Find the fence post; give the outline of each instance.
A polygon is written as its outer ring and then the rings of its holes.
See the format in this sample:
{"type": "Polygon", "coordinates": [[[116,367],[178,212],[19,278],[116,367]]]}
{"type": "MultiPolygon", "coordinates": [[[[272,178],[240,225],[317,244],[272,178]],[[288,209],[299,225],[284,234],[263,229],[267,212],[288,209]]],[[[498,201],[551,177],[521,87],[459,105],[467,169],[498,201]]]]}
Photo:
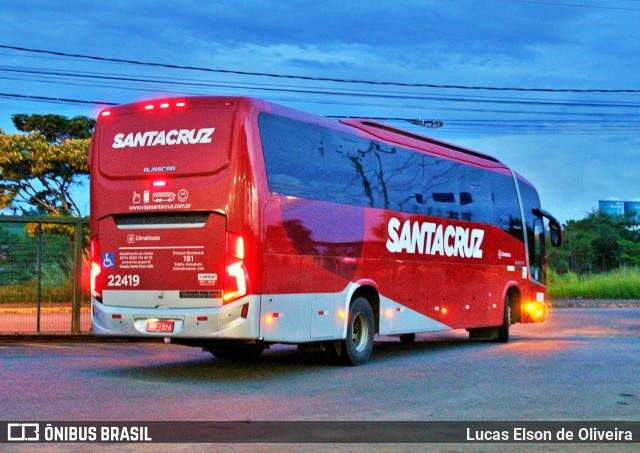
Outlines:
{"type": "Polygon", "coordinates": [[[74,288],[72,306],[72,334],[80,334],[80,314],[82,290],[81,285],[82,259],[83,243],[83,225],[82,220],[80,217],[75,223],[74,257],[73,262],[74,288]]]}
{"type": "Polygon", "coordinates": [[[44,247],[44,241],[42,233],[42,223],[38,223],[37,226],[36,249],[36,266],[37,278],[37,304],[36,308],[37,322],[37,332],[40,333],[41,331],[41,312],[42,290],[42,267],[44,247]]]}

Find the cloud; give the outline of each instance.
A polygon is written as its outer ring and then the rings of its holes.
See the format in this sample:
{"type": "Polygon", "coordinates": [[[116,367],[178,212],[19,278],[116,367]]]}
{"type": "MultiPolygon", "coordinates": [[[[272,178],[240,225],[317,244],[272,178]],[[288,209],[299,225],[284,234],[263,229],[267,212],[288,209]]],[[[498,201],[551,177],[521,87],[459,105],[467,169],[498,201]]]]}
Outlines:
{"type": "MultiPolygon", "coordinates": [[[[253,1],[205,2],[193,0],[159,2],[126,0],[45,2],[37,0],[5,0],[0,11],[0,43],[102,56],[234,70],[387,81],[494,86],[584,88],[637,88],[640,47],[637,30],[638,12],[581,7],[493,0],[420,1],[402,0],[358,1],[253,1]]],[[[448,126],[446,120],[443,129],[425,132],[499,157],[537,184],[544,202],[561,218],[577,218],[597,205],[598,198],[614,195],[623,198],[638,196],[636,175],[640,145],[632,128],[627,131],[601,129],[592,135],[513,134],[514,128],[497,127],[491,130],[448,126]]],[[[530,94],[366,87],[390,94],[414,94],[412,99],[256,93],[319,114],[434,118],[453,120],[545,120],[552,123],[560,117],[601,120],[600,112],[633,119],[638,109],[588,108],[480,103],[482,98],[500,96],[506,99],[586,100],[596,102],[637,102],[634,95],[530,94]],[[475,96],[476,103],[415,99],[424,94],[438,97],[475,96]],[[520,112],[499,114],[496,110],[516,111],[520,112]]],[[[235,88],[209,88],[208,94],[257,94],[241,88],[242,84],[257,85],[310,86],[308,82],[208,74],[84,61],[1,51],[4,65],[130,74],[160,78],[177,77],[235,84],[235,88]]],[[[152,93],[132,84],[105,83],[88,85],[66,81],[17,80],[0,73],[2,87],[5,92],[124,102],[162,94],[163,87],[152,93]]],[[[26,103],[3,100],[0,104],[0,128],[11,132],[10,114],[19,112],[96,115],[94,108],[84,106],[26,103]]],[[[363,87],[324,83],[315,85],[336,91],[363,87]]],[[[184,93],[199,91],[189,87],[184,93]]]]}
{"type": "Polygon", "coordinates": [[[639,139],[630,138],[614,143],[599,135],[520,135],[514,136],[475,138],[456,138],[457,143],[494,155],[532,182],[539,191],[542,205],[563,221],[571,219],[579,219],[598,206],[598,200],[613,196],[626,200],[640,196],[640,188],[637,184],[637,170],[640,166],[639,139]]]}

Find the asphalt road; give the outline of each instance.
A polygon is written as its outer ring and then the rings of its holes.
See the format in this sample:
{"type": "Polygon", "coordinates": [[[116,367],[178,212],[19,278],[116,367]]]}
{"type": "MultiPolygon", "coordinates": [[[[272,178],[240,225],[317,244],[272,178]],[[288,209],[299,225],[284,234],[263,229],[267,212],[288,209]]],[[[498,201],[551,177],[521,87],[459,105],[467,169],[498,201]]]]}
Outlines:
{"type": "Polygon", "coordinates": [[[353,368],[319,364],[290,346],[277,346],[265,352],[259,363],[223,362],[198,349],[159,343],[88,343],[40,342],[0,344],[0,419],[5,420],[112,420],[427,420],[639,420],[640,412],[640,308],[623,309],[557,309],[545,324],[512,326],[512,341],[507,344],[468,340],[464,331],[419,335],[414,345],[401,345],[396,338],[382,338],[376,343],[372,359],[367,365],[353,368]]]}

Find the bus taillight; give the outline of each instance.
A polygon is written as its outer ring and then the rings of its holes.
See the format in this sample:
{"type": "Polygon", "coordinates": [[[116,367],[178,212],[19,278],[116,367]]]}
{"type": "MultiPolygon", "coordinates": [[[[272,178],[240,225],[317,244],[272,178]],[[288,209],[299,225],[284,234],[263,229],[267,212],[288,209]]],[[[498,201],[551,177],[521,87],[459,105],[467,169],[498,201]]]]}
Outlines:
{"type": "Polygon", "coordinates": [[[101,260],[98,242],[97,238],[93,238],[90,245],[91,253],[91,269],[90,274],[91,292],[91,296],[101,301],[102,293],[101,266],[101,260]]]}
{"type": "Polygon", "coordinates": [[[225,267],[226,271],[225,280],[225,289],[223,298],[225,303],[230,302],[243,296],[248,293],[248,278],[244,262],[245,254],[244,241],[241,236],[231,233],[227,233],[226,242],[226,252],[225,267]]]}

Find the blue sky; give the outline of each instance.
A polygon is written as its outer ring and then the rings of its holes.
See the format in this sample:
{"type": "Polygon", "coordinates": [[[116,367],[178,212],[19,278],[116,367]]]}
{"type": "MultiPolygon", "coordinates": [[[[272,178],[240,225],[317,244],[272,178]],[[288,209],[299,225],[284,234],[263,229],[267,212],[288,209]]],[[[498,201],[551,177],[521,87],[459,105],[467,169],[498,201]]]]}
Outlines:
{"type": "MultiPolygon", "coordinates": [[[[200,1],[4,1],[0,14],[0,45],[130,60],[239,71],[380,82],[502,88],[598,90],[640,89],[640,0],[506,0],[257,1],[204,2],[200,1]]],[[[495,155],[537,185],[544,207],[563,220],[580,218],[597,206],[597,200],[614,196],[625,200],[640,197],[638,171],[640,167],[640,93],[551,92],[409,87],[276,78],[172,69],[82,59],[0,48],[0,129],[14,133],[10,118],[13,113],[52,113],[95,116],[100,106],[13,98],[5,95],[33,96],[122,103],[164,95],[230,94],[251,95],[323,115],[443,120],[442,128],[430,129],[391,119],[391,124],[495,155]]]]}

